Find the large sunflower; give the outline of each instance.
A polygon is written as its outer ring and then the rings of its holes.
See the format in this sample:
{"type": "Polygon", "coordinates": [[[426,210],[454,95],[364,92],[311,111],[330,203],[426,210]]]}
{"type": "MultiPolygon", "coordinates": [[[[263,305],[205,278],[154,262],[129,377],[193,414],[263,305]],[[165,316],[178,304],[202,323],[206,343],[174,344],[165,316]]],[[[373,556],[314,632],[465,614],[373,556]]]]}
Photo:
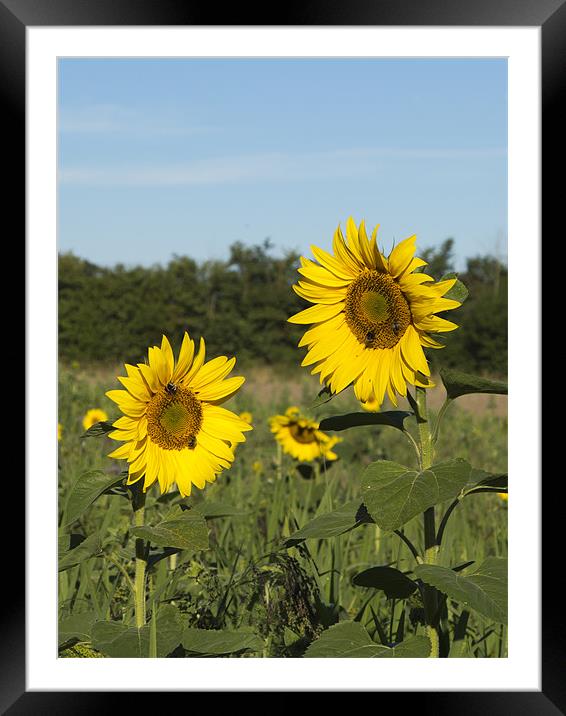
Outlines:
{"type": "Polygon", "coordinates": [[[284,415],[277,415],[270,418],[269,423],[275,438],[281,445],[284,451],[299,460],[310,461],[323,457],[328,461],[336,460],[338,456],[331,450],[342,439],[337,437],[331,437],[319,430],[319,423],[311,420],[301,415],[299,409],[295,407],[289,407],[284,415]]]}
{"type": "Polygon", "coordinates": [[[213,482],[222,469],[229,467],[234,459],[234,445],[245,440],[243,432],[253,428],[235,414],[221,407],[222,403],[235,394],[244,381],[243,377],[226,378],[234,366],[235,358],[218,357],[205,363],[205,344],[202,338],[196,357],[194,343],[185,332],[177,363],[167,337],[163,336],[161,347],[154,346],[148,350],[148,364],[125,365],[128,376],[117,378],[127,390],[111,390],[105,394],[116,403],[125,415],[112,424],[117,429],[109,433],[110,438],[125,442],[110,457],[125,459],[129,462],[128,485],[144,478],[143,488],[144,492],[157,480],[163,494],[175,482],[183,496],[189,495],[193,484],[201,490],[207,482],[213,482]]]}
{"type": "Polygon", "coordinates": [[[425,273],[414,270],[427,264],[424,260],[414,257],[416,236],[407,238],[394,248],[387,259],[380,251],[376,242],[377,226],[369,240],[363,221],[357,229],[352,217],[347,223],[347,242],[338,226],[334,236],[333,255],[315,246],[311,247],[317,262],[302,257],[299,272],[303,278],[293,287],[296,293],[314,305],[288,319],[291,323],[316,324],[305,333],[298,345],[309,349],[301,365],[314,366],[311,372],[320,374],[320,382],[326,384],[332,393],[338,393],[352,383],[357,398],[365,404],[381,406],[386,393],[395,406],[397,393],[406,397],[408,384],[431,388],[430,370],[422,348],[443,348],[441,344],[428,334],[454,330],[457,325],[434,314],[459,307],[460,302],[443,297],[455,285],[456,279],[437,282],[425,273]]]}

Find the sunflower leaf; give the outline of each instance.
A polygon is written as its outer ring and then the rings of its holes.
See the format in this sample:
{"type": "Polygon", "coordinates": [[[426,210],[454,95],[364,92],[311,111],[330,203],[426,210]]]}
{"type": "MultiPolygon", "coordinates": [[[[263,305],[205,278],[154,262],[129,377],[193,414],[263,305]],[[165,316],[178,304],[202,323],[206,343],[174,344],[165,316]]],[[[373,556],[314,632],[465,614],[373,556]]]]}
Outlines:
{"type": "Polygon", "coordinates": [[[99,534],[95,533],[84,539],[76,546],[68,550],[59,553],[59,562],[58,571],[64,571],[100,553],[101,551],[101,543],[99,534]]]}
{"type": "Polygon", "coordinates": [[[263,640],[251,632],[240,630],[213,630],[193,628],[186,628],[182,634],[182,645],[186,650],[194,653],[220,656],[228,654],[246,651],[252,651],[256,652],[262,650],[264,646],[263,640]]]}
{"type": "Polygon", "coordinates": [[[383,530],[394,530],[401,527],[414,517],[427,509],[448,499],[457,497],[468,483],[472,467],[464,459],[453,459],[434,465],[430,468],[421,472],[390,461],[382,460],[369,464],[362,477],[362,496],[371,516],[383,530]]]}
{"type": "Polygon", "coordinates": [[[440,281],[452,279],[456,279],[456,283],[452,287],[443,297],[448,299],[457,301],[463,304],[468,297],[469,291],[463,282],[458,279],[457,274],[453,272],[450,272],[441,277],[440,281]]]}
{"type": "Polygon", "coordinates": [[[101,470],[91,470],[81,474],[70,489],[64,513],[64,525],[68,526],[78,519],[91,504],[102,494],[107,490],[117,485],[121,484],[124,480],[124,474],[106,473],[101,470]]]}
{"type": "Polygon", "coordinates": [[[111,421],[99,421],[86,430],[80,437],[82,439],[90,437],[97,437],[111,432],[115,429],[111,421]]]}
{"type": "Polygon", "coordinates": [[[285,540],[284,545],[286,548],[298,545],[306,539],[313,538],[330,538],[347,532],[363,524],[372,522],[373,521],[364,505],[357,500],[346,504],[334,511],[318,516],[312,520],[285,540]]]}
{"type": "Polygon", "coordinates": [[[71,615],[59,621],[58,636],[58,641],[59,647],[67,647],[79,641],[83,642],[90,641],[92,626],[96,619],[96,613],[93,611],[89,611],[71,615]]]}
{"type": "Polygon", "coordinates": [[[414,571],[418,578],[437,589],[451,598],[473,609],[488,618],[501,623],[507,623],[507,559],[492,557],[486,559],[471,572],[466,575],[456,574],[454,570],[436,565],[423,564],[415,567],[414,571]]]}
{"type": "Polygon", "coordinates": [[[500,381],[493,380],[456,371],[451,369],[441,368],[440,374],[449,399],[453,399],[468,394],[481,393],[507,395],[508,391],[507,383],[500,381]]]}
{"type": "Polygon", "coordinates": [[[417,588],[417,584],[399,570],[391,567],[381,566],[377,566],[364,570],[353,577],[352,582],[355,586],[367,587],[382,590],[388,599],[407,599],[417,588]]]}
{"type": "Polygon", "coordinates": [[[339,431],[355,427],[377,425],[388,425],[400,430],[404,430],[404,420],[408,417],[414,414],[409,411],[399,411],[389,411],[374,413],[352,413],[341,415],[337,415],[325,418],[320,423],[320,430],[326,430],[339,431]]]}
{"type": "MultiPolygon", "coordinates": [[[[146,625],[138,629],[119,622],[105,621],[97,621],[92,625],[91,638],[93,647],[108,657],[129,658],[149,657],[150,626],[146,625]]],[[[172,605],[163,605],[159,610],[156,617],[157,647],[157,657],[166,657],[180,644],[182,633],[182,617],[179,611],[172,605]]]]}
{"type": "Polygon", "coordinates": [[[321,634],[308,648],[305,654],[306,658],[397,658],[401,657],[410,658],[426,658],[430,655],[431,647],[430,640],[425,636],[415,636],[395,646],[390,647],[374,642],[367,631],[359,622],[345,621],[332,626],[321,634]]]}
{"type": "Polygon", "coordinates": [[[467,486],[464,496],[486,492],[507,493],[508,489],[508,473],[495,474],[483,473],[483,478],[470,487],[471,486],[467,486]]]}
{"type": "Polygon", "coordinates": [[[208,530],[204,516],[195,510],[172,510],[168,517],[154,527],[147,526],[131,528],[131,533],[136,537],[142,538],[157,546],[182,549],[203,550],[209,548],[208,530]]]}

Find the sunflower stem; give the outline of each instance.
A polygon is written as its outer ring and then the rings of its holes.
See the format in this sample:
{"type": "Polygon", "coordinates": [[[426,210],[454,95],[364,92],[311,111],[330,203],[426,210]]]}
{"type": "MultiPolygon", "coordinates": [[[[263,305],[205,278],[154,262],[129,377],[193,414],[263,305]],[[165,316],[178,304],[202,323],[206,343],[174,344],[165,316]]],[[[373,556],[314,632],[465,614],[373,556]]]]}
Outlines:
{"type": "MultiPolygon", "coordinates": [[[[135,577],[134,581],[135,595],[135,611],[136,627],[140,628],[144,626],[146,622],[145,587],[147,556],[147,552],[144,538],[136,538],[135,543],[135,577]]],[[[132,494],[133,520],[135,527],[144,527],[145,506],[146,496],[138,481],[133,485],[132,494]]]]}
{"type": "MultiPolygon", "coordinates": [[[[425,389],[417,386],[415,390],[415,394],[418,410],[416,415],[420,446],[420,456],[421,470],[426,470],[430,468],[433,462],[433,448],[430,431],[425,389]]],[[[430,657],[439,657],[439,638],[437,621],[438,601],[436,589],[427,585],[423,585],[423,597],[427,626],[426,630],[431,642],[431,652],[430,657]]],[[[433,505],[423,513],[424,525],[424,562],[430,564],[436,564],[438,550],[436,537],[435,518],[435,509],[433,505]]]]}

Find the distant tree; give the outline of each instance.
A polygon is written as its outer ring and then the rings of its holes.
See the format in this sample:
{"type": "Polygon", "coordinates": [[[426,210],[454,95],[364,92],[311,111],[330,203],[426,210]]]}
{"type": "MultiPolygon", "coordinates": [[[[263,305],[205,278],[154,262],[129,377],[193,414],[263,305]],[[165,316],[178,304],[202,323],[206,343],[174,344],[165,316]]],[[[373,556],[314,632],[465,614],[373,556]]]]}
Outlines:
{"type": "Polygon", "coordinates": [[[421,269],[437,280],[447,273],[454,271],[453,260],[453,254],[454,238],[448,238],[438,247],[429,247],[419,252],[419,257],[426,261],[428,265],[421,269]]]}

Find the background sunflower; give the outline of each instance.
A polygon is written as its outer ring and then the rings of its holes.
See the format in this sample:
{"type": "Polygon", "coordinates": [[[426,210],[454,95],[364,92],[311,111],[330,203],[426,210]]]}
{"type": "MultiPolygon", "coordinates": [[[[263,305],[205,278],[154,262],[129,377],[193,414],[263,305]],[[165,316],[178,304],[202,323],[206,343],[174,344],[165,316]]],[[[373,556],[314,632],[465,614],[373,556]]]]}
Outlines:
{"type": "Polygon", "coordinates": [[[343,439],[336,437],[332,437],[319,430],[319,423],[311,420],[301,415],[299,409],[295,407],[289,407],[284,415],[276,415],[270,418],[269,422],[272,433],[285,452],[298,460],[305,461],[311,461],[323,457],[329,461],[335,460],[339,457],[331,449],[343,439]]]}

